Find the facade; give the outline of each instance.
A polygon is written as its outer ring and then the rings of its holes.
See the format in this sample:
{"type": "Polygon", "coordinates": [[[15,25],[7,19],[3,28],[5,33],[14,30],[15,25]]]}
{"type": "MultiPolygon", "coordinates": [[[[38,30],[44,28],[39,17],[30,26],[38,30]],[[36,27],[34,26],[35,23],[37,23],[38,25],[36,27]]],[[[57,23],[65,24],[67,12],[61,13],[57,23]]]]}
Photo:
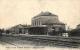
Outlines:
{"type": "Polygon", "coordinates": [[[8,29],[10,33],[15,34],[23,34],[28,33],[28,30],[29,26],[25,25],[24,25],[18,24],[20,25],[15,25],[17,26],[12,27],[9,29],[8,29]]]}
{"type": "Polygon", "coordinates": [[[32,18],[32,22],[31,26],[34,27],[47,27],[48,29],[48,31],[54,30],[58,32],[58,31],[65,30],[65,24],[59,21],[58,16],[49,12],[41,12],[41,13],[32,18]]]}

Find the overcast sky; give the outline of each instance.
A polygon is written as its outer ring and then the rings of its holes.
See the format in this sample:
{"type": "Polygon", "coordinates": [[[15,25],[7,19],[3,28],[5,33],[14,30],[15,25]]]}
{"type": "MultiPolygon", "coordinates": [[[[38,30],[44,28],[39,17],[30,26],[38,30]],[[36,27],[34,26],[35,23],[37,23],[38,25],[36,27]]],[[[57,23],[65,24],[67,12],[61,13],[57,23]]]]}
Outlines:
{"type": "Polygon", "coordinates": [[[38,14],[42,11],[48,11],[54,14],[57,14],[59,16],[59,20],[64,23],[65,23],[72,28],[75,28],[78,23],[79,25],[80,21],[80,0],[0,0],[0,28],[6,28],[19,24],[31,24],[31,18],[38,14]]]}

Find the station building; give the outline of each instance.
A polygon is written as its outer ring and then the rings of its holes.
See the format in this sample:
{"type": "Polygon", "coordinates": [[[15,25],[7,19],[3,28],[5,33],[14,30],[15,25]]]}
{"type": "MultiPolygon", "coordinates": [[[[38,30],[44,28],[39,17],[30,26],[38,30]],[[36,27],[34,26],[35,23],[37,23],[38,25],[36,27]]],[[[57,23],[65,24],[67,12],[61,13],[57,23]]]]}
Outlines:
{"type": "MultiPolygon", "coordinates": [[[[65,24],[59,21],[58,15],[53,14],[50,12],[41,12],[41,13],[37,15],[32,18],[32,22],[31,27],[34,28],[42,28],[40,27],[47,29],[43,32],[46,32],[43,34],[49,34],[49,32],[51,32],[53,30],[59,33],[61,30],[61,32],[65,30],[65,24]]],[[[38,29],[34,31],[38,31],[37,30],[39,31],[38,32],[42,32],[39,30],[38,29]]],[[[33,30],[32,32],[34,32],[33,30]]],[[[39,33],[37,33],[37,34],[38,34],[39,33]]],[[[53,34],[53,33],[52,32],[52,34],[53,34]]],[[[57,33],[56,32],[56,34],[57,34],[57,33]]],[[[58,35],[59,35],[59,34],[58,33],[58,35]]]]}

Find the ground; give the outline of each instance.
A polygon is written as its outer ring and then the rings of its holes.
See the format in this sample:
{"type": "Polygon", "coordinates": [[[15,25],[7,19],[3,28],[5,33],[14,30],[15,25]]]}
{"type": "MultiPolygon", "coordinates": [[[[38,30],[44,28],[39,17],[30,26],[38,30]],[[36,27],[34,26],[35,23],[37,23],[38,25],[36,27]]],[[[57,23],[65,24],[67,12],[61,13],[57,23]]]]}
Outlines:
{"type": "Polygon", "coordinates": [[[0,47],[1,45],[0,49],[4,49],[2,47],[9,49],[11,48],[16,49],[14,48],[21,49],[19,48],[23,49],[22,48],[28,49],[32,48],[33,49],[37,48],[42,49],[57,49],[61,50],[59,49],[63,50],[64,49],[65,50],[72,49],[70,50],[78,49],[80,48],[73,48],[63,47],[52,45],[54,46],[50,45],[50,43],[49,42],[45,42],[41,43],[37,41],[37,42],[25,39],[19,39],[23,37],[16,38],[18,37],[5,36],[2,36],[0,40],[0,47]],[[49,43],[49,47],[48,45],[49,43]],[[66,49],[66,48],[67,48],[68,49],[66,49]]]}

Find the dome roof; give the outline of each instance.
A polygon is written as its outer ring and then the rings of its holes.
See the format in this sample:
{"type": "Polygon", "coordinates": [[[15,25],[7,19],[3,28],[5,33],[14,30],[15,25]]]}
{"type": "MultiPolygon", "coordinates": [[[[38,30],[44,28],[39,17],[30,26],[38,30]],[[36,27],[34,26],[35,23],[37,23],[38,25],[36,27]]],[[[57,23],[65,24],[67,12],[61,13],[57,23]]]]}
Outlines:
{"type": "Polygon", "coordinates": [[[34,18],[42,16],[58,16],[56,15],[51,13],[47,11],[46,12],[42,12],[34,17],[34,18]]]}
{"type": "Polygon", "coordinates": [[[56,15],[51,13],[47,11],[48,12],[42,12],[38,15],[41,16],[58,16],[56,15]]]}

